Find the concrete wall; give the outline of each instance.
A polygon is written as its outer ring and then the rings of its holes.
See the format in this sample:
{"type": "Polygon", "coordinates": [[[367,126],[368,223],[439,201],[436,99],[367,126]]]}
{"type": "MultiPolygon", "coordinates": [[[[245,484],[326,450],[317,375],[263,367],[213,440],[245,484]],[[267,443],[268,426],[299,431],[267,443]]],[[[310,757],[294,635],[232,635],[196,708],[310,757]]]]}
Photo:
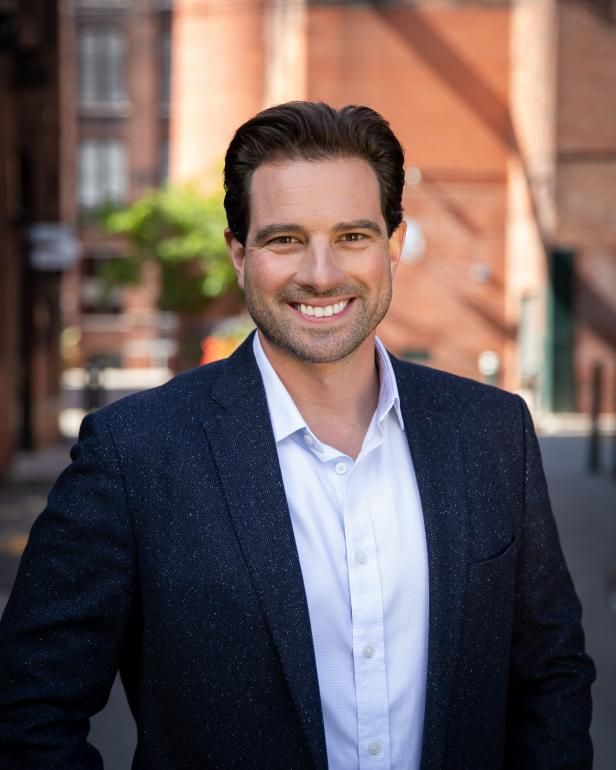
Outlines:
{"type": "Polygon", "coordinates": [[[505,308],[507,323],[517,332],[507,342],[505,358],[505,386],[510,389],[522,389],[531,400],[538,401],[541,384],[546,311],[547,250],[552,240],[555,226],[556,142],[556,88],[558,43],[557,0],[520,0],[512,5],[510,51],[511,60],[510,105],[515,144],[508,167],[508,192],[506,237],[505,308]],[[520,316],[523,300],[532,304],[531,326],[526,331],[529,339],[521,341],[520,316]],[[520,343],[530,349],[530,373],[521,371],[520,343]]]}
{"type": "Polygon", "coordinates": [[[616,403],[616,24],[588,3],[563,0],[559,15],[558,128],[557,238],[559,242],[576,250],[576,336],[575,359],[578,408],[585,411],[589,408],[591,370],[595,362],[601,362],[607,375],[603,406],[604,411],[613,411],[616,403]]]}
{"type": "Polygon", "coordinates": [[[261,2],[244,2],[230,3],[226,0],[175,0],[172,45],[174,56],[170,134],[171,142],[170,170],[173,180],[189,180],[210,174],[214,164],[220,164],[225,150],[235,129],[264,106],[265,82],[265,63],[263,6],[261,2]]]}

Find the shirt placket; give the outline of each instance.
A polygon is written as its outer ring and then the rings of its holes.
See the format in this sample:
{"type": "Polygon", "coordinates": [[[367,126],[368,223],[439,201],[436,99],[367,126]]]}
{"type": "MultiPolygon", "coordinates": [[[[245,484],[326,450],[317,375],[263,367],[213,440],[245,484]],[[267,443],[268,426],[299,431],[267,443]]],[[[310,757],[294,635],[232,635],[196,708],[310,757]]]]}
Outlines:
{"type": "Polygon", "coordinates": [[[390,764],[389,712],[384,642],[384,623],[381,580],[375,538],[369,509],[361,485],[361,458],[354,465],[348,460],[338,462],[335,467],[342,493],[343,516],[352,617],[353,659],[357,707],[358,742],[359,770],[387,770],[390,764]]]}

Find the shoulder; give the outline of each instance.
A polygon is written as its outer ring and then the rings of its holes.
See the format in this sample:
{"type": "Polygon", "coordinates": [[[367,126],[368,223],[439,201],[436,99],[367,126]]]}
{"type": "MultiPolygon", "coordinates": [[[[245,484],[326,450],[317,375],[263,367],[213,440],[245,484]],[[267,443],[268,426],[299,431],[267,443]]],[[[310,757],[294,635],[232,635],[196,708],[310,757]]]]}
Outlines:
{"type": "Polygon", "coordinates": [[[113,424],[144,420],[177,419],[178,415],[201,410],[210,397],[213,386],[225,362],[217,362],[212,364],[183,372],[162,385],[126,396],[100,409],[94,414],[96,419],[113,424]]]}
{"type": "Polygon", "coordinates": [[[212,411],[219,408],[212,397],[212,391],[217,387],[221,374],[227,366],[226,362],[218,362],[177,375],[163,385],[127,396],[87,415],[81,426],[78,443],[72,449],[72,459],[94,450],[98,456],[104,456],[126,478],[140,476],[151,478],[153,473],[163,476],[179,457],[190,457],[201,445],[204,435],[204,422],[212,411]]]}
{"type": "Polygon", "coordinates": [[[457,429],[472,433],[489,428],[495,435],[500,433],[511,434],[511,430],[520,431],[525,421],[529,420],[527,407],[519,396],[496,387],[423,365],[407,362],[391,356],[392,362],[401,399],[411,406],[414,413],[437,415],[450,421],[457,429]]]}
{"type": "Polygon", "coordinates": [[[137,421],[158,424],[171,422],[178,425],[186,421],[200,420],[211,410],[254,395],[260,382],[260,375],[252,350],[252,334],[229,358],[180,373],[161,386],[127,396],[100,410],[96,414],[99,419],[120,425],[137,421]]]}
{"type": "Polygon", "coordinates": [[[459,400],[466,402],[479,402],[485,405],[491,403],[501,406],[511,406],[518,403],[519,397],[500,388],[424,365],[403,361],[390,354],[391,359],[399,388],[421,389],[424,394],[428,393],[434,399],[438,401],[459,400]]]}

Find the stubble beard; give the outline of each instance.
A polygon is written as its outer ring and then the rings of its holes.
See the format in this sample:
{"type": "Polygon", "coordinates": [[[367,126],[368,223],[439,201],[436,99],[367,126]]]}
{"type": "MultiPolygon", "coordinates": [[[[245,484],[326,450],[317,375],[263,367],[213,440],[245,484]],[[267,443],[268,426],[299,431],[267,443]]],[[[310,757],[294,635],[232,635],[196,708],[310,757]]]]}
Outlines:
{"type": "Polygon", "coordinates": [[[319,294],[294,292],[281,292],[273,298],[274,308],[281,308],[278,314],[253,291],[250,283],[246,282],[244,289],[246,306],[257,327],[269,342],[294,358],[307,363],[321,364],[339,361],[351,355],[367,338],[384,318],[392,299],[392,284],[390,279],[383,292],[379,295],[375,304],[370,308],[369,293],[362,285],[346,285],[319,294]],[[311,300],[332,298],[342,295],[352,295],[355,313],[354,323],[351,327],[341,328],[316,324],[308,328],[299,328],[287,315],[296,311],[282,309],[290,303],[310,303],[311,300]]]}

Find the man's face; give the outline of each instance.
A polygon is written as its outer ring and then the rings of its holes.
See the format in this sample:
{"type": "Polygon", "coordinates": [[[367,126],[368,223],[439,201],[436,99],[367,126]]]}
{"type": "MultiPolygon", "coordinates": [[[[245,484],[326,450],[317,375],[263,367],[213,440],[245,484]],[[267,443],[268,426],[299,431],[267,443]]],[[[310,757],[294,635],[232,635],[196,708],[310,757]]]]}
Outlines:
{"type": "Polygon", "coordinates": [[[317,161],[294,160],[263,164],[253,173],[250,192],[250,225],[244,248],[227,230],[227,243],[250,314],[267,342],[285,355],[310,363],[330,363],[347,357],[364,343],[371,344],[377,327],[390,305],[393,274],[398,263],[404,235],[403,225],[389,239],[381,209],[379,185],[375,172],[365,160],[357,156],[317,161]]]}

